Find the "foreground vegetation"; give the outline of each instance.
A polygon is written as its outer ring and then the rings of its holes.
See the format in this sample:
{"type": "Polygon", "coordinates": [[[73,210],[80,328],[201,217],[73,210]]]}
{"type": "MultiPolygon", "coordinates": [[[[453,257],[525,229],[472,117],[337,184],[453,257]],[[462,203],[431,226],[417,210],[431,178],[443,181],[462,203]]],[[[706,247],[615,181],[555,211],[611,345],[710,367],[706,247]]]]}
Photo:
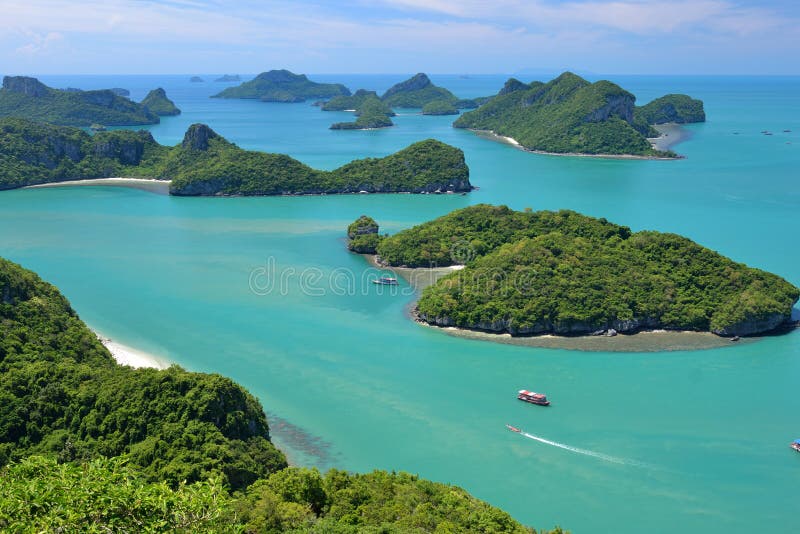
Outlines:
{"type": "Polygon", "coordinates": [[[469,173],[461,150],[434,140],[421,141],[387,157],[357,160],[332,171],[315,170],[288,156],[243,150],[218,135],[205,125],[196,124],[189,128],[182,143],[174,147],[160,146],[148,132],[118,131],[101,132],[92,136],[79,129],[42,124],[18,119],[0,119],[0,189],[83,178],[96,178],[114,176],[145,177],[172,180],[171,193],[178,195],[267,195],[375,192],[437,192],[470,190],[469,173]]]}
{"type": "Polygon", "coordinates": [[[781,277],[734,262],[679,235],[646,231],[633,233],[628,228],[569,211],[549,212],[517,212],[502,206],[477,205],[454,212],[382,240],[375,247],[383,263],[416,267],[463,264],[467,267],[443,278],[424,290],[417,307],[419,318],[432,324],[523,335],[547,333],[581,334],[612,330],[631,333],[643,328],[710,331],[720,335],[749,335],[773,330],[788,321],[800,291],[781,277]]]}
{"type": "Polygon", "coordinates": [[[295,74],[287,70],[272,70],[257,75],[254,79],[235,87],[230,87],[215,95],[214,98],[226,98],[257,99],[267,102],[283,102],[287,103],[300,102],[316,98],[330,98],[341,95],[350,95],[350,91],[343,84],[331,84],[312,82],[304,75],[295,74]]]}
{"type": "Polygon", "coordinates": [[[155,124],[159,122],[159,116],[145,106],[118,95],[113,90],[71,91],[64,91],[48,87],[34,78],[5,76],[0,94],[0,117],[15,117],[63,125],[87,127],[93,124],[101,124],[106,126],[155,124]]]}
{"type": "Polygon", "coordinates": [[[464,114],[453,123],[455,127],[489,131],[513,138],[527,149],[555,153],[573,153],[599,155],[629,155],[659,157],[675,157],[674,153],[655,150],[646,138],[658,135],[651,126],[669,115],[674,122],[693,122],[705,119],[701,102],[682,95],[669,95],[639,110],[635,105],[635,96],[609,81],[591,83],[572,73],[566,72],[547,83],[535,82],[526,84],[511,78],[498,95],[476,110],[464,114]]]}
{"type": "Polygon", "coordinates": [[[19,266],[0,257],[0,491],[0,530],[18,532],[303,532],[318,533],[401,532],[532,533],[504,512],[474,498],[459,488],[423,480],[409,474],[378,471],[362,475],[333,470],[324,475],[315,470],[287,467],[283,455],[271,445],[266,418],[259,402],[238,385],[222,376],[188,372],[174,366],[166,370],[137,370],[117,365],[56,288],[19,266]]]}

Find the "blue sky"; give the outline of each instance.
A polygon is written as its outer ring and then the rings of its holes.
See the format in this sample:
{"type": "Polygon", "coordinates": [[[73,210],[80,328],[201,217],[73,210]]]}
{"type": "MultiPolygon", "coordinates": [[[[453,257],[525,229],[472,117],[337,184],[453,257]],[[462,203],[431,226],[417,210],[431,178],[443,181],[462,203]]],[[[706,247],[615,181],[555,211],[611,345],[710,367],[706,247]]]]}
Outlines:
{"type": "Polygon", "coordinates": [[[800,0],[753,1],[721,0],[486,0],[342,0],[338,1],[114,0],[1,0],[0,5],[0,72],[19,74],[253,73],[280,67],[303,73],[512,73],[526,70],[556,71],[566,69],[607,74],[800,74],[800,0]]]}

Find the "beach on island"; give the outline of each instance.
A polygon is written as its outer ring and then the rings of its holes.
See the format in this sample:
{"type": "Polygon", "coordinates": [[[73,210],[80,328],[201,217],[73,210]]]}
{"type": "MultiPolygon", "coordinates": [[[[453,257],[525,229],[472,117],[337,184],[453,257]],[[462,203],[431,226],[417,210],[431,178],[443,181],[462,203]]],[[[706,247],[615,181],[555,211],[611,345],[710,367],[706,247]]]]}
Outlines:
{"type": "Polygon", "coordinates": [[[108,177],[107,178],[87,179],[73,180],[40,184],[28,186],[25,188],[42,188],[61,187],[84,186],[101,186],[124,187],[133,188],[152,192],[160,194],[169,194],[170,180],[162,180],[142,178],[108,177]]]}
{"type": "MultiPolygon", "coordinates": [[[[541,155],[556,156],[565,156],[608,159],[637,160],[670,160],[681,159],[681,156],[673,157],[648,156],[625,154],[591,154],[564,152],[566,153],[552,152],[530,149],[522,145],[514,138],[500,135],[492,131],[469,129],[479,136],[488,139],[501,142],[510,145],[523,151],[541,155]]],[[[647,138],[654,149],[666,151],[676,144],[690,137],[690,133],[679,124],[671,123],[653,126],[662,134],[656,138],[647,138]]]]}
{"type": "Polygon", "coordinates": [[[144,368],[167,369],[171,364],[149,353],[136,349],[113,340],[95,332],[102,344],[107,348],[118,364],[125,365],[136,368],[144,368]]]}
{"type": "Polygon", "coordinates": [[[680,124],[674,123],[666,123],[652,126],[660,133],[660,136],[655,138],[648,138],[654,149],[664,151],[669,150],[675,145],[690,138],[692,133],[680,124]]]}

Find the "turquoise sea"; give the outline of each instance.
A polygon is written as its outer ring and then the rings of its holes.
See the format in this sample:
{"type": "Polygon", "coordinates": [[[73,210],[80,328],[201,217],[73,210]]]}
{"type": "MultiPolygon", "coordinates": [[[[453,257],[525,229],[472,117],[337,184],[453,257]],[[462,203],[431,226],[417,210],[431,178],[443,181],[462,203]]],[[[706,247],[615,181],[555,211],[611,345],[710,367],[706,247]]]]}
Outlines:
{"type": "MultiPolygon", "coordinates": [[[[463,487],[537,528],[559,524],[576,532],[800,532],[797,498],[800,458],[787,444],[800,436],[800,332],[712,350],[650,353],[585,352],[512,346],[458,338],[412,323],[404,314],[412,298],[404,284],[396,294],[363,281],[368,263],[344,250],[344,227],[357,216],[370,213],[390,233],[476,202],[503,203],[518,209],[572,209],[633,227],[680,233],[737,260],[780,274],[800,286],[800,77],[609,77],[645,101],[665,93],[686,92],[705,101],[708,123],[688,127],[693,137],[673,148],[687,158],[679,161],[630,161],[534,155],[451,128],[452,117],[424,117],[410,111],[399,114],[392,129],[366,132],[330,131],[327,127],[351,114],[322,112],[308,104],[272,104],[207,98],[227,84],[188,82],[188,76],[42,76],[43,82],[56,87],[127,87],[137,101],[153,87],[162,86],[184,112],[149,129],[161,143],[178,143],[189,123],[204,122],[242,147],[286,153],[318,168],[333,168],[355,158],[385,155],[430,136],[464,149],[476,191],[466,196],[366,195],[283,198],[175,198],[127,188],[94,187],[17,190],[0,193],[0,255],[20,263],[57,285],[91,326],[111,338],[194,370],[229,375],[259,397],[270,416],[275,440],[297,464],[365,471],[375,468],[405,470],[463,487]],[[520,388],[545,391],[554,403],[548,410],[524,404],[514,398],[520,388]],[[506,431],[506,422],[522,428],[537,440],[506,431]]],[[[433,76],[433,81],[465,97],[496,93],[507,76],[433,76]]],[[[324,75],[311,78],[381,91],[407,76],[324,75]]]]}

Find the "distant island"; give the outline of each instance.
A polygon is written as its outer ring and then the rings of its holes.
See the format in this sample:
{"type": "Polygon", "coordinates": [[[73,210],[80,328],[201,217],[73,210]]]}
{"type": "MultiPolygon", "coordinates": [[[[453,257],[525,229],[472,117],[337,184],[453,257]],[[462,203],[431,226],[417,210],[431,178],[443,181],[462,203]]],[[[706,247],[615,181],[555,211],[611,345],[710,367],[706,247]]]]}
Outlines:
{"type": "Polygon", "coordinates": [[[237,82],[241,81],[241,77],[238,75],[230,75],[226,74],[214,80],[216,82],[237,82]]]}
{"type": "Polygon", "coordinates": [[[190,78],[190,82],[195,83],[200,83],[205,81],[204,79],[198,76],[193,76],[190,78]]]}
{"type": "Polygon", "coordinates": [[[361,130],[391,127],[393,123],[390,117],[395,116],[394,111],[376,96],[372,92],[356,102],[357,97],[337,97],[332,100],[343,99],[353,99],[355,106],[355,114],[358,118],[353,122],[342,122],[333,124],[330,129],[357,129],[361,130]]]}
{"type": "Polygon", "coordinates": [[[545,153],[672,158],[677,157],[674,152],[656,150],[647,139],[660,135],[651,126],[665,122],[699,122],[705,120],[702,102],[683,95],[668,95],[640,108],[635,107],[635,96],[611,82],[605,80],[591,83],[572,73],[566,72],[548,83],[536,82],[526,84],[511,78],[496,96],[474,111],[465,113],[454,122],[453,127],[484,131],[509,138],[526,149],[545,153]]]}
{"type": "Polygon", "coordinates": [[[421,141],[387,157],[356,160],[332,171],[315,170],[288,156],[244,150],[227,141],[205,125],[195,124],[188,129],[182,143],[174,147],[161,146],[148,131],[114,130],[91,135],[77,128],[58,126],[17,119],[0,119],[0,190],[70,180],[109,177],[145,177],[171,181],[170,192],[174,195],[288,195],[354,193],[428,193],[465,192],[472,189],[462,150],[434,140],[421,141]]]}
{"type": "Polygon", "coordinates": [[[350,91],[343,84],[336,84],[318,83],[311,81],[304,75],[295,74],[287,70],[273,70],[259,74],[253,79],[238,86],[228,88],[212,97],[221,98],[257,99],[266,102],[277,102],[290,103],[303,102],[309,99],[324,98],[331,98],[342,95],[350,95],[350,91]]]}
{"type": "Polygon", "coordinates": [[[364,216],[348,229],[352,250],[375,251],[381,263],[388,266],[421,267],[462,265],[466,267],[442,278],[423,291],[415,312],[418,319],[431,325],[521,336],[545,334],[578,335],[609,333],[632,333],[647,329],[660,329],[711,332],[720,336],[758,335],[778,330],[790,321],[792,308],[800,296],[800,290],[781,277],[737,263],[680,235],[650,231],[632,232],[629,228],[569,211],[514,211],[504,206],[476,205],[454,212],[389,237],[378,236],[376,222],[364,216]]]}
{"type": "Polygon", "coordinates": [[[409,79],[394,85],[385,92],[381,98],[388,105],[392,107],[407,108],[421,108],[427,104],[434,101],[442,101],[454,104],[459,100],[455,95],[448,90],[434,85],[425,73],[418,73],[409,79]]]}
{"type": "Polygon", "coordinates": [[[158,88],[149,92],[147,96],[142,100],[141,104],[145,106],[151,111],[160,116],[170,116],[179,115],[181,111],[167,96],[165,90],[162,88],[158,88]]]}
{"type": "MultiPolygon", "coordinates": [[[[379,471],[361,474],[332,469],[324,475],[315,469],[288,466],[286,457],[271,441],[270,427],[261,402],[240,385],[218,374],[189,372],[175,365],[165,369],[136,369],[118,364],[57,288],[19,265],[0,257],[0,399],[0,528],[4,531],[58,532],[66,530],[77,532],[330,532],[383,531],[424,532],[444,523],[454,532],[536,534],[504,512],[454,486],[429,481],[407,473],[379,471]]],[[[565,534],[557,527],[551,534],[565,534]]]]}
{"type": "Polygon", "coordinates": [[[155,124],[159,122],[159,116],[144,106],[119,95],[112,90],[66,91],[50,88],[34,78],[22,76],[5,76],[0,94],[0,117],[16,117],[62,125],[86,127],[96,124],[107,126],[117,126],[155,124]]]}

